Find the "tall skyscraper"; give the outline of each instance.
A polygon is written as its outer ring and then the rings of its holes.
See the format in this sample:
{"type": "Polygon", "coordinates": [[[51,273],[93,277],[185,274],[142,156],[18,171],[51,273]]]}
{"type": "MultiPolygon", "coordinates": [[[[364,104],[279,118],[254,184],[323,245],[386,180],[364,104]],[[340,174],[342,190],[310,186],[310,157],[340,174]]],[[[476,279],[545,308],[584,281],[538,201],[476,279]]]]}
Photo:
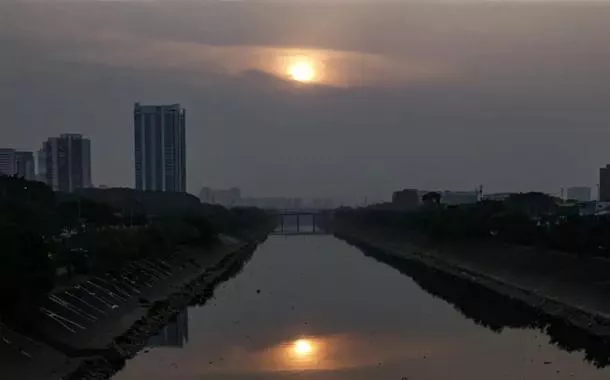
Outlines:
{"type": "Polygon", "coordinates": [[[44,148],[44,143],[43,146],[36,154],[36,179],[37,181],[46,183],[46,156],[44,148]]]}
{"type": "Polygon", "coordinates": [[[185,124],[186,112],[179,104],[167,105],[143,105],[135,102],[134,111],[135,158],[135,175],[136,189],[140,190],[157,191],[186,192],[186,155],[185,124]]]}
{"type": "Polygon", "coordinates": [[[17,151],[14,149],[4,148],[0,150],[0,174],[9,175],[15,175],[30,180],[35,180],[33,152],[17,151]]]}
{"type": "Polygon", "coordinates": [[[87,188],[92,186],[91,173],[91,145],[90,140],[85,138],[80,134],[63,134],[58,137],[49,138],[43,145],[44,156],[45,182],[56,191],[71,192],[79,188],[87,188]]]}
{"type": "Polygon", "coordinates": [[[35,181],[35,169],[34,156],[32,152],[21,151],[17,151],[15,154],[15,160],[16,174],[21,177],[27,180],[31,181],[35,181]]]}
{"type": "Polygon", "coordinates": [[[15,175],[16,171],[15,149],[0,148],[0,174],[5,175],[15,175]]]}
{"type": "Polygon", "coordinates": [[[599,201],[606,202],[610,202],[610,165],[606,165],[604,168],[600,168],[599,179],[599,201]]]}

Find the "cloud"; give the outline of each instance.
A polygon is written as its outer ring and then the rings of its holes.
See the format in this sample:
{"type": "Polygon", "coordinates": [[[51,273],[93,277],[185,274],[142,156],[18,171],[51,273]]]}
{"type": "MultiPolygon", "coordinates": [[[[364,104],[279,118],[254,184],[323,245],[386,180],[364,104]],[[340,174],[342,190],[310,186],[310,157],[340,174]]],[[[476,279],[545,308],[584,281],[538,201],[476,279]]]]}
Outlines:
{"type": "Polygon", "coordinates": [[[416,57],[396,57],[353,51],[345,51],[330,49],[316,49],[260,45],[216,45],[188,40],[177,40],[143,36],[126,30],[105,28],[74,31],[41,28],[25,31],[28,40],[45,45],[44,49],[48,51],[56,61],[85,64],[89,63],[134,69],[152,69],[178,72],[192,82],[200,82],[204,85],[208,84],[208,75],[237,76],[250,70],[257,70],[287,80],[290,65],[302,58],[312,62],[319,71],[320,84],[334,86],[399,85],[406,83],[449,80],[454,74],[447,65],[431,61],[420,60],[416,57]]]}
{"type": "Polygon", "coordinates": [[[595,183],[595,168],[606,162],[610,114],[606,100],[610,95],[610,47],[606,42],[610,29],[603,6],[524,6],[488,5],[432,6],[403,4],[336,6],[327,5],[104,3],[5,4],[0,10],[0,48],[5,53],[0,61],[0,107],[3,112],[2,141],[24,149],[35,149],[46,136],[68,131],[81,131],[94,139],[94,175],[97,184],[132,185],[131,108],[134,102],[181,102],[189,111],[189,189],[195,193],[200,185],[244,187],[246,192],[261,194],[337,194],[361,201],[364,193],[387,197],[393,189],[404,186],[470,189],[481,182],[491,189],[554,189],[568,183],[595,183]],[[286,80],[285,65],[293,56],[310,56],[324,66],[326,81],[315,86],[297,86],[286,80]],[[116,154],[106,155],[109,145],[116,154]]]}

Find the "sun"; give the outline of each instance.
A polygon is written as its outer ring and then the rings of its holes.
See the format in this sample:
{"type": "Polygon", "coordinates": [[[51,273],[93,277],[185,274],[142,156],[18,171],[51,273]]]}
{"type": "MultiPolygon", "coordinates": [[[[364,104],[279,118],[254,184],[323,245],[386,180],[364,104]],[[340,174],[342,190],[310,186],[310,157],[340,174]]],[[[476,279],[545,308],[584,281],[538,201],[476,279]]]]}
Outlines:
{"type": "Polygon", "coordinates": [[[314,80],[316,76],[315,70],[312,64],[307,62],[297,62],[289,67],[289,75],[295,80],[301,82],[310,82],[314,80]]]}
{"type": "Polygon", "coordinates": [[[310,341],[306,339],[300,339],[296,341],[295,340],[293,348],[295,353],[300,356],[307,356],[312,353],[313,349],[312,345],[310,341]]]}

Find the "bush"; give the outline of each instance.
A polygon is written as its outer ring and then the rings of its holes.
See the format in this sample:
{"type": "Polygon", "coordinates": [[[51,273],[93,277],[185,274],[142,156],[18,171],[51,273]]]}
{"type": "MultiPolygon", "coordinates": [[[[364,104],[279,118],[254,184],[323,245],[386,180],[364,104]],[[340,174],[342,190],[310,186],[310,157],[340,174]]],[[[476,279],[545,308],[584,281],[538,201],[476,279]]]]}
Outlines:
{"type": "Polygon", "coordinates": [[[2,306],[2,312],[7,316],[22,314],[38,302],[53,286],[54,268],[48,255],[45,243],[40,235],[35,231],[21,229],[15,226],[3,225],[0,229],[0,239],[2,246],[0,253],[0,302],[2,306]]]}

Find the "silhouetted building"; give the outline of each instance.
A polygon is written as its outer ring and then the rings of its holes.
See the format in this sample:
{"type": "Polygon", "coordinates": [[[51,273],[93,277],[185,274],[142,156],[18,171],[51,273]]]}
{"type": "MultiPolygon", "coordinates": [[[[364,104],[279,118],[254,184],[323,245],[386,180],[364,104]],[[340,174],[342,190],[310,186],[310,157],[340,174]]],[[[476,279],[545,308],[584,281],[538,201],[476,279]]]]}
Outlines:
{"type": "Polygon", "coordinates": [[[202,203],[214,204],[218,204],[227,207],[233,207],[239,204],[241,200],[241,190],[235,187],[228,189],[212,189],[208,187],[203,187],[200,192],[199,198],[202,203]]]}
{"type": "Polygon", "coordinates": [[[412,209],[417,207],[420,203],[420,196],[418,190],[414,189],[405,189],[398,191],[394,192],[392,196],[392,205],[397,208],[404,209],[412,209]]]}
{"type": "Polygon", "coordinates": [[[188,342],[189,335],[188,326],[188,309],[186,309],[175,317],[176,318],[167,325],[154,337],[149,340],[148,344],[151,346],[158,346],[175,347],[180,348],[184,346],[184,344],[188,342]]]}
{"type": "Polygon", "coordinates": [[[16,174],[21,177],[27,180],[32,181],[36,180],[35,173],[35,169],[34,156],[32,152],[18,151],[15,154],[15,158],[16,174]]]}
{"type": "Polygon", "coordinates": [[[13,149],[2,148],[0,151],[0,174],[4,175],[8,175],[10,176],[16,174],[16,169],[15,150],[13,149]]]}
{"type": "Polygon", "coordinates": [[[141,190],[178,192],[186,192],[186,155],[185,124],[186,112],[179,104],[167,105],[141,105],[135,102],[134,111],[135,158],[135,177],[136,189],[141,190]]]}
{"type": "Polygon", "coordinates": [[[32,152],[18,151],[9,148],[0,149],[0,174],[9,175],[15,175],[30,180],[35,180],[33,154],[32,152]]]}
{"type": "Polygon", "coordinates": [[[588,201],[580,202],[576,204],[578,211],[579,215],[583,216],[600,215],[608,215],[610,211],[610,202],[588,201]]]}
{"type": "Polygon", "coordinates": [[[591,200],[591,188],[589,187],[584,187],[580,186],[582,187],[571,187],[567,189],[567,199],[574,200],[581,202],[587,202],[591,200]]]}
{"type": "Polygon", "coordinates": [[[303,206],[303,200],[300,198],[274,197],[252,197],[248,198],[244,198],[239,202],[238,206],[255,207],[263,209],[273,209],[277,210],[296,209],[301,209],[303,206]]]}
{"type": "Polygon", "coordinates": [[[318,209],[330,209],[334,208],[334,200],[331,198],[314,198],[310,203],[311,208],[318,209]]]}
{"type": "Polygon", "coordinates": [[[443,191],[441,198],[441,203],[449,205],[469,204],[478,202],[479,195],[478,192],[474,191],[469,192],[467,191],[443,191]]]}
{"type": "Polygon", "coordinates": [[[214,193],[213,195],[214,190],[208,187],[202,187],[199,194],[199,198],[202,203],[209,203],[207,204],[213,203],[214,199],[214,193]]]}
{"type": "Polygon", "coordinates": [[[58,137],[52,137],[43,143],[45,183],[51,187],[56,191],[69,192],[82,188],[88,188],[92,186],[91,171],[91,144],[89,139],[85,138],[80,134],[63,134],[58,137]]]}
{"type": "Polygon", "coordinates": [[[498,201],[503,201],[507,199],[515,193],[506,192],[504,193],[492,193],[483,195],[482,198],[483,200],[498,201]]]}
{"type": "Polygon", "coordinates": [[[46,184],[46,157],[45,152],[43,146],[36,154],[36,171],[35,169],[36,176],[36,180],[41,182],[45,182],[46,184]]]}
{"type": "Polygon", "coordinates": [[[598,200],[604,202],[610,202],[610,165],[606,165],[604,168],[600,168],[599,179],[599,195],[598,200]]]}

